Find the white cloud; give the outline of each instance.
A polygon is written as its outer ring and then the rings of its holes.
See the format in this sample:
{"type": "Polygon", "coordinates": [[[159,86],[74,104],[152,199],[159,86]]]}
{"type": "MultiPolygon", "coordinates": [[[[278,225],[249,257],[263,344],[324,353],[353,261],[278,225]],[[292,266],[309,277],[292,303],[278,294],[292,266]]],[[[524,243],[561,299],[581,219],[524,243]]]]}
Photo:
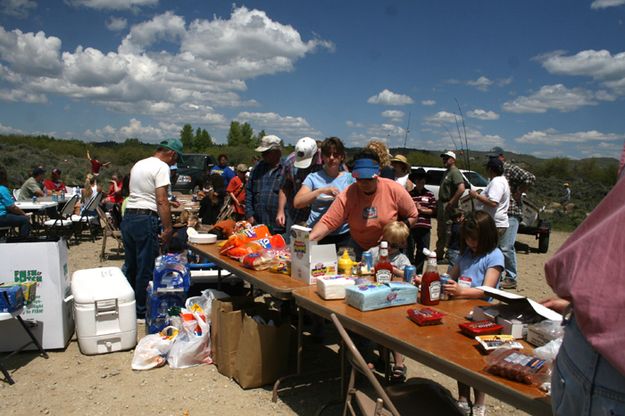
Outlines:
{"type": "Polygon", "coordinates": [[[434,100],[429,99],[427,100],[422,100],[421,103],[422,105],[427,106],[432,106],[436,104],[436,101],[434,100]]]}
{"type": "Polygon", "coordinates": [[[159,2],[159,0],[65,0],[67,4],[77,7],[79,6],[101,10],[135,10],[144,6],[156,6],[159,2]]]}
{"type": "Polygon", "coordinates": [[[33,33],[24,33],[17,29],[10,32],[5,31],[0,25],[0,59],[10,64],[11,68],[16,71],[25,75],[36,76],[53,76],[58,75],[61,69],[60,54],[61,40],[56,37],[46,37],[43,32],[33,33]]]}
{"type": "Polygon", "coordinates": [[[36,103],[46,103],[47,99],[45,95],[41,94],[37,94],[18,89],[14,89],[10,90],[0,90],[0,98],[1,100],[17,102],[36,103]]]}
{"type": "Polygon", "coordinates": [[[366,101],[371,104],[394,105],[404,105],[411,104],[414,102],[412,98],[406,95],[398,94],[391,91],[387,89],[385,89],[376,95],[369,97],[370,98],[366,101]]]}
{"type": "Polygon", "coordinates": [[[0,134],[26,134],[25,132],[19,129],[11,127],[12,126],[6,126],[1,123],[0,124],[0,134]]]}
{"type": "Polygon", "coordinates": [[[467,85],[474,87],[481,91],[486,91],[490,88],[489,87],[495,82],[484,76],[480,76],[479,78],[475,80],[471,80],[467,81],[467,85]]]}
{"type": "Polygon", "coordinates": [[[9,16],[17,18],[27,18],[31,10],[35,9],[37,5],[36,1],[32,0],[0,0],[0,12],[9,16]]]}
{"type": "Polygon", "coordinates": [[[152,143],[156,143],[168,137],[173,135],[177,136],[182,126],[168,123],[159,123],[158,126],[146,126],[139,120],[132,118],[128,125],[117,128],[109,125],[95,131],[87,130],[83,133],[84,137],[91,140],[108,141],[113,141],[122,142],[129,138],[137,138],[143,142],[152,143]]]}
{"type": "Polygon", "coordinates": [[[160,40],[168,40],[174,42],[183,37],[186,32],[184,19],[169,11],[154,17],[152,20],[134,25],[130,32],[122,42],[118,50],[120,54],[138,54],[143,52],[152,44],[160,40]]]}
{"type": "Polygon", "coordinates": [[[364,124],[356,122],[349,120],[346,121],[346,126],[350,128],[363,128],[364,126],[364,124]]]}
{"type": "Polygon", "coordinates": [[[433,125],[441,125],[447,123],[453,123],[455,124],[457,120],[460,120],[456,114],[445,111],[440,111],[435,114],[431,116],[426,117],[424,120],[426,124],[433,125]]]}
{"type": "Polygon", "coordinates": [[[395,122],[400,121],[401,121],[405,114],[403,111],[393,110],[386,110],[381,113],[382,117],[388,118],[395,122]]]}
{"type": "Polygon", "coordinates": [[[322,133],[312,127],[305,118],[292,116],[282,116],[276,113],[270,112],[264,113],[242,112],[237,115],[236,119],[241,122],[247,122],[254,126],[255,130],[264,130],[269,134],[276,134],[283,139],[283,143],[295,143],[300,137],[308,136],[319,139],[322,133]]]}
{"type": "Polygon", "coordinates": [[[503,104],[503,110],[507,112],[520,113],[544,113],[549,110],[557,110],[563,112],[568,112],[576,110],[582,106],[596,105],[599,98],[591,91],[580,88],[574,88],[570,89],[561,84],[547,85],[540,88],[540,90],[529,96],[522,96],[503,104]]]}
{"type": "Polygon", "coordinates": [[[591,9],[600,9],[617,6],[623,5],[625,4],[625,0],[594,0],[592,4],[591,5],[591,9]]]}
{"type": "Polygon", "coordinates": [[[489,111],[481,109],[475,109],[467,112],[467,116],[473,118],[474,118],[482,120],[495,120],[499,119],[500,115],[492,111],[489,111]]]}
{"type": "Polygon", "coordinates": [[[503,79],[498,79],[497,81],[497,85],[501,87],[508,85],[512,83],[513,79],[514,78],[511,77],[503,79]]]}
{"type": "Polygon", "coordinates": [[[562,133],[554,129],[548,129],[541,131],[536,130],[527,133],[515,139],[518,143],[533,144],[555,145],[568,144],[572,144],[595,143],[595,145],[607,142],[617,141],[622,142],[625,138],[625,134],[604,133],[594,130],[569,133],[562,133]]]}
{"type": "Polygon", "coordinates": [[[111,16],[106,22],[106,27],[111,31],[119,31],[124,30],[127,26],[127,19],[121,17],[117,17],[111,16]]]}

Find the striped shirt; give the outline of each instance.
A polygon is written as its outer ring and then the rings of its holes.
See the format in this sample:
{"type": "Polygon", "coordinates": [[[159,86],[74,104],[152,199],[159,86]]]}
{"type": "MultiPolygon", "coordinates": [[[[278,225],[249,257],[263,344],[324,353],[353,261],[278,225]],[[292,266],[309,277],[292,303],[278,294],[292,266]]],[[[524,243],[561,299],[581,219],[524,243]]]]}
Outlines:
{"type": "Polygon", "coordinates": [[[285,210],[291,219],[293,224],[305,224],[309,217],[311,206],[299,209],[294,208],[293,204],[294,198],[301,188],[303,182],[309,174],[321,170],[323,166],[320,151],[318,151],[308,168],[296,168],[294,164],[296,160],[296,152],[291,153],[284,161],[284,180],[282,189],[287,199],[285,210]]]}
{"type": "Polygon", "coordinates": [[[436,216],[436,212],[437,202],[434,194],[424,187],[421,191],[417,190],[415,186],[409,193],[416,206],[418,205],[426,209],[432,209],[434,214],[430,215],[423,214],[421,209],[419,209],[419,215],[415,227],[426,228],[431,228],[431,217],[436,216]]]}
{"type": "Polygon", "coordinates": [[[253,217],[258,224],[263,224],[267,225],[273,234],[277,226],[276,219],[278,208],[278,196],[280,188],[283,184],[284,180],[284,171],[282,162],[272,168],[263,161],[261,161],[253,168],[249,179],[246,183],[246,198],[245,200],[246,218],[253,217]]]}
{"type": "Polygon", "coordinates": [[[518,218],[522,218],[522,201],[515,200],[515,195],[518,190],[518,188],[524,185],[530,186],[535,183],[536,177],[531,173],[509,162],[504,162],[504,174],[509,184],[511,196],[508,211],[508,217],[513,216],[518,218]]]}

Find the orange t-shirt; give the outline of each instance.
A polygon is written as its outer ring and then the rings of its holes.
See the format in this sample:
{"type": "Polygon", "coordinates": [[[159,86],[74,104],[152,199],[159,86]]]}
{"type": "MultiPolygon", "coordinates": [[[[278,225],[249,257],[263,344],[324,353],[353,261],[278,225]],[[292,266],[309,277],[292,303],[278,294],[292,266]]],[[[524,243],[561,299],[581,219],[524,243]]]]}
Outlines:
{"type": "Polygon", "coordinates": [[[389,179],[379,178],[376,191],[373,195],[366,195],[361,192],[356,182],[351,185],[337,197],[320,221],[332,231],[345,222],[348,222],[352,239],[361,247],[366,250],[376,245],[383,233],[383,229],[386,224],[399,219],[418,218],[418,211],[407,190],[401,185],[389,179]]]}
{"type": "Polygon", "coordinates": [[[235,211],[238,214],[245,215],[245,210],[243,205],[245,205],[245,198],[246,196],[244,184],[238,176],[234,176],[230,181],[226,189],[227,192],[231,192],[236,198],[241,205],[241,206],[234,205],[235,211]]]}

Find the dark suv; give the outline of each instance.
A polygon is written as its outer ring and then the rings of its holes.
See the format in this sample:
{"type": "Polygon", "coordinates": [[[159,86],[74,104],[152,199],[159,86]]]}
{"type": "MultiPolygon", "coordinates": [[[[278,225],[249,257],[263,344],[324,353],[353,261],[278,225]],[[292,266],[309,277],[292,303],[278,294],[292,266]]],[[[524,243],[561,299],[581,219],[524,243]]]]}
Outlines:
{"type": "Polygon", "coordinates": [[[178,170],[178,178],[173,187],[173,190],[183,192],[194,193],[203,188],[208,177],[208,173],[215,163],[215,162],[212,156],[204,154],[184,154],[182,155],[184,162],[177,162],[178,170]]]}

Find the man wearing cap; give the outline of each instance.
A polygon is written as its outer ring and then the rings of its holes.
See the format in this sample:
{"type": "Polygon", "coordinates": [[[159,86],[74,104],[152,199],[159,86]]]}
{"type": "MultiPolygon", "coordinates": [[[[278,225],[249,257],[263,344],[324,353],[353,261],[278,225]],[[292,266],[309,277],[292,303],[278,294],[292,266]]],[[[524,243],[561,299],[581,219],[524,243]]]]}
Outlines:
{"type": "Polygon", "coordinates": [[[57,168],[54,168],[51,173],[51,177],[47,179],[43,182],[43,186],[45,190],[49,193],[50,192],[62,192],[60,191],[66,192],[66,187],[64,183],[61,179],[61,170],[57,168]]]}
{"type": "Polygon", "coordinates": [[[447,171],[441,182],[439,190],[439,202],[437,208],[437,236],[436,251],[439,262],[444,259],[445,249],[448,243],[450,229],[449,224],[451,220],[450,214],[458,207],[459,200],[465,190],[464,179],[461,172],[456,166],[456,154],[452,151],[447,151],[440,154],[443,164],[447,171]]]}
{"type": "Polygon", "coordinates": [[[245,214],[248,222],[255,224],[263,224],[267,225],[272,234],[279,234],[284,233],[284,228],[278,225],[276,219],[278,212],[279,192],[284,180],[284,173],[283,164],[281,160],[282,155],[281,150],[282,140],[278,137],[274,135],[267,135],[262,138],[260,144],[254,151],[261,153],[261,159],[254,167],[246,184],[245,214]]]}
{"type": "Polygon", "coordinates": [[[248,166],[241,163],[236,166],[236,176],[231,179],[226,189],[230,197],[231,202],[233,206],[234,219],[238,221],[245,218],[245,202],[246,194],[245,190],[246,176],[248,172],[248,166]]]}
{"type": "Polygon", "coordinates": [[[379,177],[380,168],[377,155],[370,151],[365,150],[354,157],[352,176],[356,179],[356,183],[351,185],[338,195],[326,213],[313,228],[310,237],[314,242],[323,238],[331,232],[347,222],[349,226],[353,246],[357,259],[361,256],[362,252],[378,244],[383,232],[384,226],[393,221],[399,220],[404,221],[410,229],[417,223],[418,211],[408,192],[398,183],[389,179],[379,177]]]}
{"type": "Polygon", "coordinates": [[[514,289],[517,285],[517,268],[515,247],[514,247],[519,226],[522,219],[522,194],[528,190],[531,185],[535,182],[536,178],[533,174],[505,160],[503,148],[499,147],[493,147],[487,156],[490,158],[497,158],[503,163],[504,169],[504,175],[509,183],[511,197],[508,212],[508,228],[499,241],[499,247],[502,251],[504,255],[505,265],[505,276],[500,283],[500,287],[504,289],[514,289]]]}
{"type": "Polygon", "coordinates": [[[20,189],[19,194],[19,201],[29,201],[34,197],[32,196],[43,197],[44,193],[42,190],[42,185],[39,185],[42,183],[45,171],[44,169],[38,167],[33,169],[32,176],[27,179],[23,184],[20,189]]]}
{"type": "Polygon", "coordinates": [[[146,310],[146,288],[153,275],[154,263],[156,258],[159,254],[159,236],[163,247],[168,244],[172,235],[172,228],[169,202],[167,192],[170,182],[170,166],[175,164],[177,160],[181,160],[182,144],[179,139],[169,139],[161,142],[152,156],[137,162],[131,170],[129,187],[130,193],[127,199],[125,212],[121,225],[122,237],[125,250],[125,261],[123,269],[128,280],[135,290],[137,319],[144,319],[146,310]]]}
{"type": "Polygon", "coordinates": [[[295,196],[301,188],[303,182],[310,173],[316,172],[322,169],[323,163],[321,157],[321,153],[318,149],[316,141],[309,137],[303,137],[297,141],[294,152],[287,156],[284,162],[284,182],[280,190],[278,207],[277,222],[279,226],[285,227],[286,231],[285,238],[288,242],[290,236],[288,232],[293,224],[302,225],[306,223],[310,214],[310,207],[298,209],[294,208],[293,203],[295,196]]]}

